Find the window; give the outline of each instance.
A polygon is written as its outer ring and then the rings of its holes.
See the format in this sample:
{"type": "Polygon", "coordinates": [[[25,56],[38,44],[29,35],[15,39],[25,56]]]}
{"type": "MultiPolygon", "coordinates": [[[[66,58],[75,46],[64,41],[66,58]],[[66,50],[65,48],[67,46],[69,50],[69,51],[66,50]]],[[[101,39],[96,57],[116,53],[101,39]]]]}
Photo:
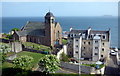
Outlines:
{"type": "Polygon", "coordinates": [[[103,55],[100,56],[103,57],[103,55]]]}
{"type": "Polygon", "coordinates": [[[76,45],[76,48],[78,48],[78,45],[76,45]]]}
{"type": "Polygon", "coordinates": [[[102,48],[102,51],[104,51],[104,48],[102,48]]]}
{"type": "Polygon", "coordinates": [[[78,42],[78,39],[75,41],[78,42]]]}
{"type": "Polygon", "coordinates": [[[83,53],[83,56],[85,56],[85,53],[83,53]]]}
{"type": "Polygon", "coordinates": [[[88,50],[90,51],[90,46],[88,50]]]}
{"type": "Polygon", "coordinates": [[[86,47],[82,48],[85,49],[85,48],[86,47]]]}
{"type": "Polygon", "coordinates": [[[84,44],[86,43],[85,41],[84,44]]]}
{"type": "Polygon", "coordinates": [[[59,30],[57,33],[57,38],[61,37],[60,36],[59,30]]]}
{"type": "Polygon", "coordinates": [[[78,53],[78,51],[75,52],[78,53]]]}
{"type": "Polygon", "coordinates": [[[90,42],[87,43],[90,45],[90,42]]]}
{"type": "Polygon", "coordinates": [[[52,19],[52,23],[54,23],[54,19],[52,19]]]}
{"type": "Polygon", "coordinates": [[[104,40],[106,38],[104,34],[103,37],[104,40]]]}
{"type": "Polygon", "coordinates": [[[98,47],[95,47],[95,49],[98,49],[98,47]]]}
{"type": "Polygon", "coordinates": [[[98,41],[95,41],[95,43],[98,43],[98,41]]]}
{"type": "Polygon", "coordinates": [[[82,34],[82,38],[85,38],[85,34],[82,34]]]}
{"type": "Polygon", "coordinates": [[[74,34],[71,34],[71,38],[73,35],[74,34]]]}
{"type": "Polygon", "coordinates": [[[98,55],[98,53],[95,53],[95,55],[98,55]]]}
{"type": "Polygon", "coordinates": [[[102,43],[103,45],[104,47],[104,43],[102,43]]]}

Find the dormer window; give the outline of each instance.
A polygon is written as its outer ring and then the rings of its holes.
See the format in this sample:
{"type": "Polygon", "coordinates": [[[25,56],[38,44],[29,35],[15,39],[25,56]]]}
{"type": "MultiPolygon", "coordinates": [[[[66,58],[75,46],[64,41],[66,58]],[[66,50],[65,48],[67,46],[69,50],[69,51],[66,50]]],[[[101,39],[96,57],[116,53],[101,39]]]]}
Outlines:
{"type": "Polygon", "coordinates": [[[52,19],[52,23],[54,23],[54,19],[52,19]]]}
{"type": "Polygon", "coordinates": [[[73,37],[73,34],[71,34],[71,37],[73,37]]]}
{"type": "Polygon", "coordinates": [[[105,34],[104,36],[103,34],[102,39],[104,39],[105,41],[106,37],[105,34]]]}
{"type": "Polygon", "coordinates": [[[85,38],[85,34],[82,34],[82,38],[85,38]]]}

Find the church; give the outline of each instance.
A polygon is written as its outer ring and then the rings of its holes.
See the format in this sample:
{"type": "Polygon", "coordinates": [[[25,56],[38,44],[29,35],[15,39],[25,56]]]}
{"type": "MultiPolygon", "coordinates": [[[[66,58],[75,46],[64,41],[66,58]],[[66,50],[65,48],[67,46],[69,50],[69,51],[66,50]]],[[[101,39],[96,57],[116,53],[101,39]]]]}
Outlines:
{"type": "Polygon", "coordinates": [[[49,12],[45,15],[45,20],[44,22],[40,22],[28,21],[24,27],[22,27],[20,31],[15,31],[13,34],[13,36],[14,40],[18,40],[22,42],[22,43],[27,42],[31,42],[40,44],[48,46],[61,45],[62,43],[62,29],[59,23],[60,22],[55,22],[55,15],[54,17],[53,13],[49,12]]]}

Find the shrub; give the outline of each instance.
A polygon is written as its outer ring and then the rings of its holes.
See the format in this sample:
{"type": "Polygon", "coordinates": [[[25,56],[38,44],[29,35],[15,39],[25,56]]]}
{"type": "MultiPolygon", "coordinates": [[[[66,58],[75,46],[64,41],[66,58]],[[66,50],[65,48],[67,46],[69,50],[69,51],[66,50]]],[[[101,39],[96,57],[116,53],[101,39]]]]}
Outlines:
{"type": "Polygon", "coordinates": [[[6,62],[7,58],[6,60],[6,56],[3,52],[2,55],[2,63],[6,62]]]}
{"type": "Polygon", "coordinates": [[[32,57],[28,56],[24,55],[26,56],[22,56],[18,58],[15,58],[13,61],[13,65],[14,63],[16,68],[22,68],[20,69],[25,70],[30,69],[30,64],[32,63],[33,59],[32,57]]]}
{"type": "Polygon", "coordinates": [[[19,31],[19,29],[18,28],[14,28],[10,31],[16,31],[14,30],[19,31]]]}
{"type": "Polygon", "coordinates": [[[70,60],[68,56],[63,52],[61,55],[60,60],[66,62],[70,62],[70,60]]]}
{"type": "Polygon", "coordinates": [[[60,62],[57,58],[56,55],[54,55],[50,54],[52,55],[46,55],[40,59],[39,63],[37,64],[39,65],[41,70],[44,72],[49,73],[50,72],[55,73],[58,68],[59,70],[60,62]]]}

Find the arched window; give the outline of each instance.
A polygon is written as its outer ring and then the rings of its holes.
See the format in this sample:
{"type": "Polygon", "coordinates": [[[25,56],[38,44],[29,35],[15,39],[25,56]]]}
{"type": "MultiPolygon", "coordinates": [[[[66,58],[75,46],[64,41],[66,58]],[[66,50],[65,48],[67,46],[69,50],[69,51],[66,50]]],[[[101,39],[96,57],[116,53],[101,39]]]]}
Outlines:
{"type": "Polygon", "coordinates": [[[60,34],[58,30],[57,34],[57,38],[61,37],[59,36],[60,34]]]}

